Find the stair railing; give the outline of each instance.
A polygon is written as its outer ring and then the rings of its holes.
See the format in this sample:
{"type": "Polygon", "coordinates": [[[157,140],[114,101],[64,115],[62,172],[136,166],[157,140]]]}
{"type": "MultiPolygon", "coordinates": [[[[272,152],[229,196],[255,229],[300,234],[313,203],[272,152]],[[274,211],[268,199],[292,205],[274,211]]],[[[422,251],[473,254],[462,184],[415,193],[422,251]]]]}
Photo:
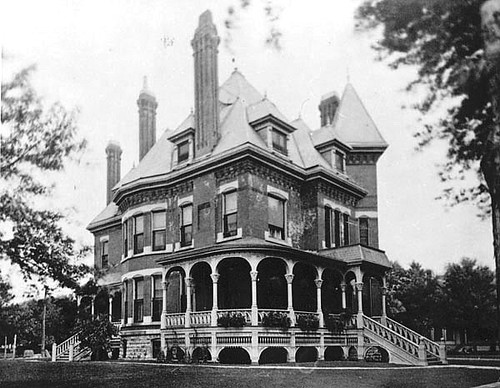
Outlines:
{"type": "Polygon", "coordinates": [[[56,346],[55,353],[55,358],[56,360],[63,354],[70,351],[69,350],[70,346],[79,343],[79,336],[80,332],[78,332],[64,341],[60,344],[56,346]]]}
{"type": "Polygon", "coordinates": [[[419,347],[418,343],[416,343],[406,338],[395,331],[368,317],[363,314],[363,324],[364,328],[375,334],[398,348],[402,350],[406,353],[416,358],[419,358],[419,347]]]}
{"type": "Polygon", "coordinates": [[[436,343],[416,332],[410,329],[398,322],[386,317],[387,327],[391,329],[400,335],[418,344],[418,343],[423,342],[426,352],[432,356],[436,357],[441,360],[440,349],[440,345],[436,343]]]}

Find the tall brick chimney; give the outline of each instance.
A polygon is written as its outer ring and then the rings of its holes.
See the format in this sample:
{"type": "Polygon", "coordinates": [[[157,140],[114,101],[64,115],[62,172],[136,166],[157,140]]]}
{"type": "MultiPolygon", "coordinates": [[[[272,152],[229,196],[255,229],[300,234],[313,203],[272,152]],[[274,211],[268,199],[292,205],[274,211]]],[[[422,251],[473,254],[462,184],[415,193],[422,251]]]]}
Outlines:
{"type": "Polygon", "coordinates": [[[319,106],[321,122],[321,127],[334,123],[333,122],[334,117],[339,104],[339,96],[334,92],[332,92],[322,96],[321,101],[319,106]]]}
{"type": "Polygon", "coordinates": [[[156,141],[156,109],[158,105],[155,97],[148,88],[147,81],[147,77],[144,77],[143,88],[140,93],[137,103],[139,108],[139,162],[143,157],[149,151],[156,141]]]}
{"type": "Polygon", "coordinates": [[[117,142],[110,141],[106,147],[107,163],[107,200],[106,204],[112,203],[112,189],[119,181],[121,177],[121,158],[122,150],[120,146],[117,142]]]}
{"type": "Polygon", "coordinates": [[[197,28],[193,39],[191,43],[194,51],[195,97],[195,129],[196,133],[195,142],[195,157],[204,155],[211,152],[217,143],[219,138],[219,119],[218,96],[218,65],[217,61],[218,47],[220,40],[215,26],[212,20],[212,13],[208,10],[199,16],[199,24],[197,28]]]}

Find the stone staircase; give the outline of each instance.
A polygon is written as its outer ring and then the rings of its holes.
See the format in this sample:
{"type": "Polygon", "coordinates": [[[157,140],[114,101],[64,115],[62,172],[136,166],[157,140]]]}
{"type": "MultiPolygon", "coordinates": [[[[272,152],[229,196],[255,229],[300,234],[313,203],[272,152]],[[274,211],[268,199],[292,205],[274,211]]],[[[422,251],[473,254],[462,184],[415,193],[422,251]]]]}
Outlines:
{"type": "Polygon", "coordinates": [[[414,365],[447,364],[444,345],[440,345],[424,337],[416,332],[389,318],[370,318],[364,315],[362,317],[364,330],[365,342],[381,346],[387,350],[391,355],[391,362],[414,365]]]}
{"type": "Polygon", "coordinates": [[[80,333],[77,333],[72,336],[60,344],[53,347],[52,361],[79,361],[90,360],[91,353],[90,349],[85,347],[81,347],[78,337],[80,333]]]}
{"type": "MultiPolygon", "coordinates": [[[[86,361],[90,360],[92,351],[89,348],[80,346],[80,342],[78,338],[80,333],[77,333],[58,345],[53,347],[52,361],[67,361],[65,362],[74,361],[86,361]]],[[[121,336],[115,336],[110,340],[110,344],[112,349],[119,348],[121,347],[121,336]]]]}

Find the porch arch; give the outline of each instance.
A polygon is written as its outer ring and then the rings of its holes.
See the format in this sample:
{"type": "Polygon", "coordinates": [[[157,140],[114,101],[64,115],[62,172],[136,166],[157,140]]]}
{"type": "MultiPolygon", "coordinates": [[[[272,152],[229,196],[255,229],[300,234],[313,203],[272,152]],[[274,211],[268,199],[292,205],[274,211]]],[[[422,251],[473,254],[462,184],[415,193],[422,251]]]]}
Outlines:
{"type": "Polygon", "coordinates": [[[330,314],[339,314],[342,310],[342,295],[341,284],[343,279],[342,275],[339,271],[332,269],[328,268],[324,270],[322,277],[323,281],[322,286],[322,310],[325,315],[330,314]]]}
{"type": "Polygon", "coordinates": [[[251,267],[247,260],[239,257],[224,258],[217,266],[217,271],[219,275],[218,284],[218,308],[224,309],[250,308],[252,303],[251,290],[251,280],[250,275],[251,267]]]}
{"type": "Polygon", "coordinates": [[[287,309],[287,283],[285,277],[287,269],[286,263],[282,260],[278,258],[264,258],[257,266],[258,275],[257,286],[257,299],[259,308],[266,309],[287,309]]]}
{"type": "Polygon", "coordinates": [[[212,271],[211,266],[206,262],[201,261],[193,265],[190,272],[190,276],[193,280],[192,305],[194,311],[207,311],[212,309],[213,301],[213,282],[210,275],[212,271]]]}
{"type": "Polygon", "coordinates": [[[180,313],[186,311],[186,292],[185,281],[186,275],[183,268],[178,266],[176,266],[169,269],[166,274],[165,279],[167,288],[166,313],[180,313]]]}
{"type": "Polygon", "coordinates": [[[315,282],[317,275],[317,271],[315,267],[309,264],[299,262],[294,265],[293,270],[294,277],[292,285],[293,293],[293,306],[296,311],[300,311],[317,312],[317,288],[315,282]]]}

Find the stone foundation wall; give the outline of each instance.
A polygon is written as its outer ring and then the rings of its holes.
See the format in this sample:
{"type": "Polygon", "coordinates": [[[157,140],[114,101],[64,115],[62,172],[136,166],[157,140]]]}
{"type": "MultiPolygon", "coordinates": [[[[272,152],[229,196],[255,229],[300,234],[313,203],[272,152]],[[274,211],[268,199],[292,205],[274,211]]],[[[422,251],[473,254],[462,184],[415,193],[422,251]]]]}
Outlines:
{"type": "Polygon", "coordinates": [[[144,335],[124,336],[122,340],[122,350],[120,354],[123,358],[123,342],[127,341],[126,344],[125,359],[153,359],[153,340],[158,341],[159,345],[160,337],[158,333],[157,335],[151,334],[148,335],[144,335]]]}

